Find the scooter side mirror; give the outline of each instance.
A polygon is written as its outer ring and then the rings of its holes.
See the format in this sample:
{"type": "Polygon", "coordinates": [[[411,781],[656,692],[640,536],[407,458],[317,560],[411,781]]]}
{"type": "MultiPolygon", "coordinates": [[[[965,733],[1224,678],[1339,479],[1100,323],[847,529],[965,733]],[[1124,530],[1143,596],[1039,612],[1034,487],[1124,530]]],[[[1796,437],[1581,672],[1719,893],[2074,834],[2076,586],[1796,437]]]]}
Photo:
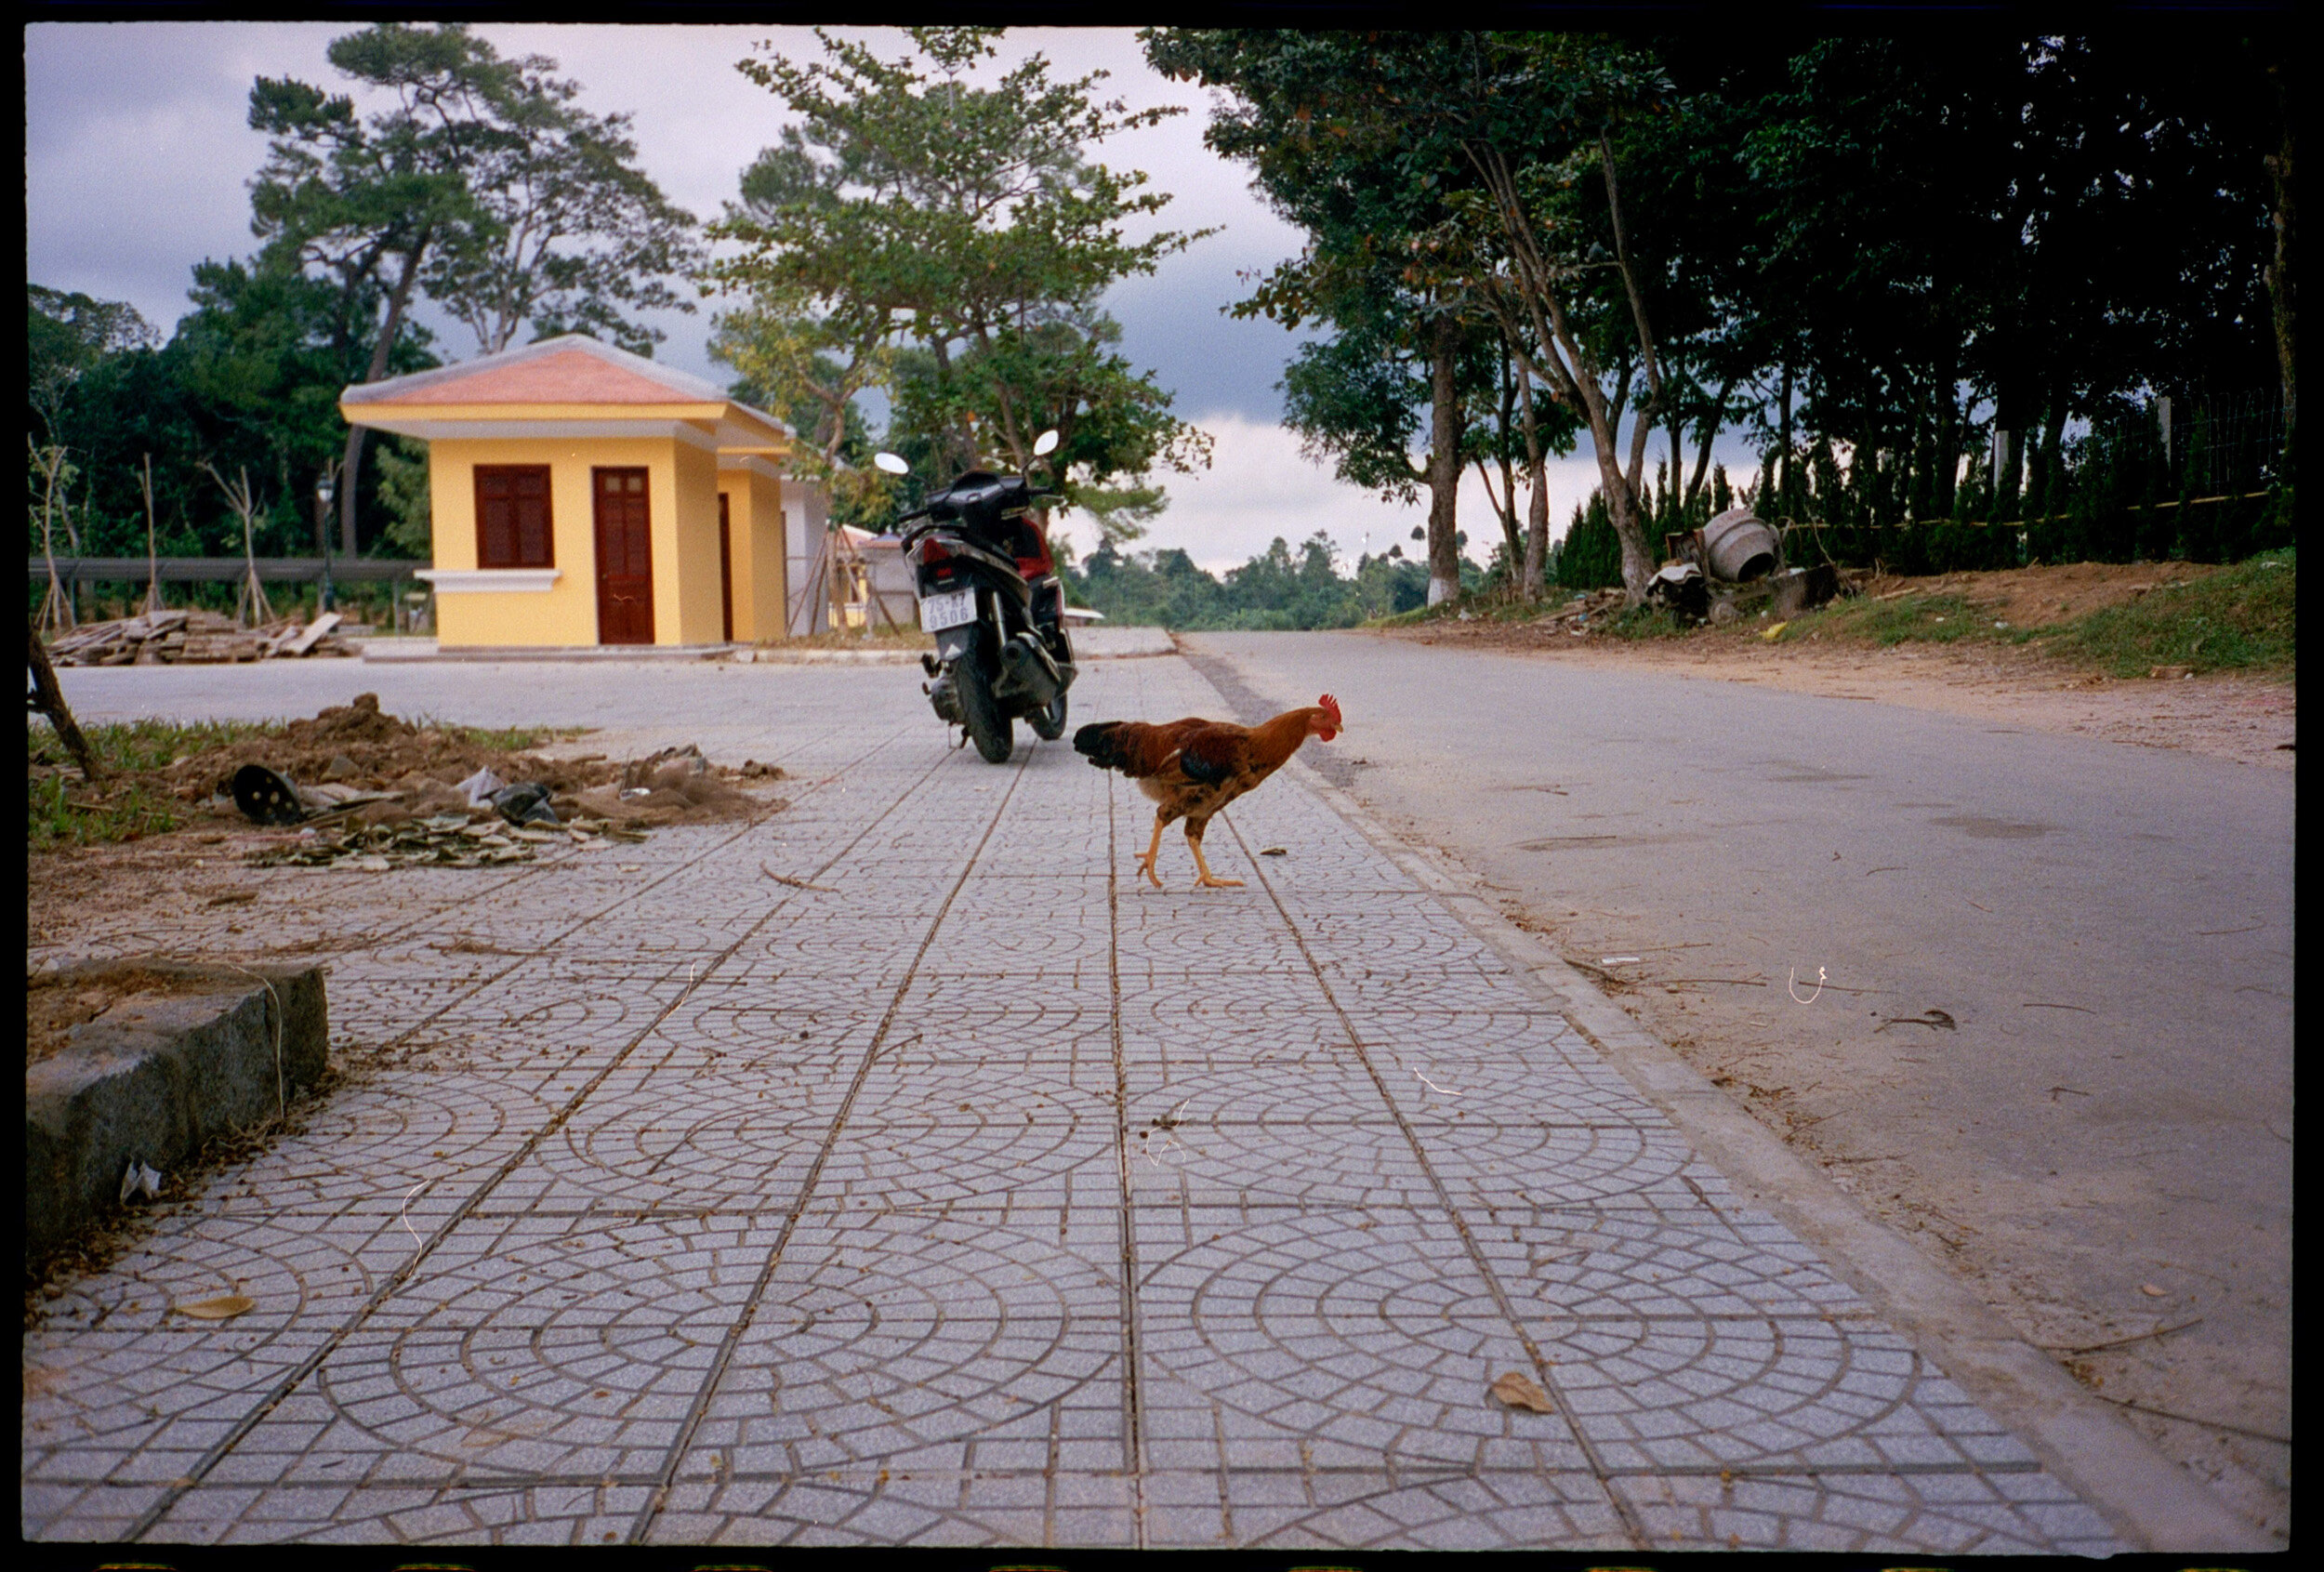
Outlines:
{"type": "Polygon", "coordinates": [[[1053,428],[1041,433],[1035,443],[1033,451],[1036,456],[1046,456],[1056,450],[1060,441],[1059,434],[1053,428]]]}
{"type": "Polygon", "coordinates": [[[908,475],[910,469],[909,464],[898,455],[883,451],[876,454],[873,461],[876,468],[887,473],[899,476],[908,475]]]}

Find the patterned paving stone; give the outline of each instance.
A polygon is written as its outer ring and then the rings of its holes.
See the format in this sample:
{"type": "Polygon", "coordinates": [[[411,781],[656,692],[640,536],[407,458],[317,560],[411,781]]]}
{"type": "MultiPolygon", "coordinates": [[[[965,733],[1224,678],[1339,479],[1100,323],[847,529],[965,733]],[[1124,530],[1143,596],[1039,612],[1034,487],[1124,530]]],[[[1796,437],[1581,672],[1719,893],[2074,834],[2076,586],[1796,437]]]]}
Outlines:
{"type": "MultiPolygon", "coordinates": [[[[333,913],[336,1050],[359,1072],[289,1140],[158,1212],[149,1235],[54,1301],[24,1341],[21,1522],[27,1538],[218,1543],[885,1545],[1516,1549],[1835,1548],[1906,1554],[2118,1549],[2103,1522],[1772,1219],[1754,1210],[1526,982],[1295,778],[1278,777],[1213,828],[1211,856],[1244,891],[1195,891],[1182,836],[1165,837],[1160,892],[1135,873],[1152,807],[1058,745],[1026,746],[1000,770],[949,747],[894,674],[800,671],[757,732],[727,717],[669,718],[790,770],[789,810],[757,825],[670,828],[641,845],[558,855],[508,875],[257,873],[333,913]],[[1507,1407],[1486,1389],[1512,1370],[1542,1383],[1552,1412],[1507,1407]],[[197,1323],[166,1307],[229,1292],[255,1301],[233,1321],[197,1323]]],[[[1076,716],[1215,712],[1216,697],[1175,659],[1092,666],[1076,716]]],[[[83,955],[152,946],[212,913],[76,935],[83,955]]]]}

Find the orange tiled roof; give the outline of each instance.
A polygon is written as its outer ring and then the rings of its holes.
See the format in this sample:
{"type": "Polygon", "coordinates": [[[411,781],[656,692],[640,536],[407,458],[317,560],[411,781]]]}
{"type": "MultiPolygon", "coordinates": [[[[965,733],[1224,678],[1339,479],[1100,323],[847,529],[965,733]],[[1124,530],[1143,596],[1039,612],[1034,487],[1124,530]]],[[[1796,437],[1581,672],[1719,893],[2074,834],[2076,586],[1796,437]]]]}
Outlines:
{"type": "Polygon", "coordinates": [[[514,363],[479,363],[469,375],[451,376],[403,392],[392,401],[403,404],[440,405],[495,403],[599,403],[659,404],[697,402],[686,392],[574,348],[514,363]]]}

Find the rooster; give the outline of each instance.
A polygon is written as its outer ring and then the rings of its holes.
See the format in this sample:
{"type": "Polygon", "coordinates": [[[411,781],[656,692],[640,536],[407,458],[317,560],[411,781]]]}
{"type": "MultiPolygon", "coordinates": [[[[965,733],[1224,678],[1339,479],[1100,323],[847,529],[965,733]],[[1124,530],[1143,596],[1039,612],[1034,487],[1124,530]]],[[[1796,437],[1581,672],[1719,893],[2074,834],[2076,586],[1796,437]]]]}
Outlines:
{"type": "Polygon", "coordinates": [[[1159,725],[1134,721],[1098,722],[1078,728],[1073,746],[1096,767],[1120,771],[1158,804],[1153,839],[1137,863],[1157,890],[1163,887],[1156,869],[1162,833],[1170,823],[1182,818],[1198,872],[1197,888],[1235,888],[1244,881],[1214,877],[1205,859],[1202,839],[1209,820],[1232,801],[1257,786],[1294,755],[1310,735],[1329,742],[1344,728],[1340,708],[1332,696],[1325,694],[1316,707],[1288,710],[1254,728],[1192,718],[1159,725]]]}

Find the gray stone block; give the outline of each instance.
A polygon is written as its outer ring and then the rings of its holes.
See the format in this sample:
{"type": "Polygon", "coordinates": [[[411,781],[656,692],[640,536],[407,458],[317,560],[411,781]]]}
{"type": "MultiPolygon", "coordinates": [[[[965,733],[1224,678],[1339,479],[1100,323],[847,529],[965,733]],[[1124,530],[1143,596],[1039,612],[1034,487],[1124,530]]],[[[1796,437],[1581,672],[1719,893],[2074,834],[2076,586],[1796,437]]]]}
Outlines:
{"type": "Polygon", "coordinates": [[[153,960],[126,960],[78,968],[68,976],[93,981],[131,970],[161,973],[204,985],[194,992],[131,996],[73,1032],[68,1046],[26,1071],[25,1259],[42,1257],[118,1207],[123,1176],[133,1159],[170,1174],[210,1139],[247,1128],[276,1112],[281,1099],[318,1078],[325,1066],[328,1022],[322,968],[224,968],[153,960]]]}

